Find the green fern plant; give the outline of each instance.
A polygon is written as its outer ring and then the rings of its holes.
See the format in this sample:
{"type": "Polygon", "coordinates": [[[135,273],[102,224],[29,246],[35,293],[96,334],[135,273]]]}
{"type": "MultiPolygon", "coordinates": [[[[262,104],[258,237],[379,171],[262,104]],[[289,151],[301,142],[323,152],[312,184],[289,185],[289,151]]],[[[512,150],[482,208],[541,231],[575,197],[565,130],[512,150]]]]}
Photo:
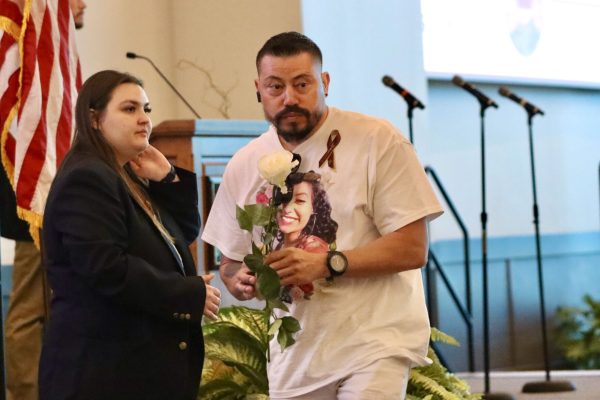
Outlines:
{"type": "MultiPolygon", "coordinates": [[[[469,385],[455,375],[451,373],[443,366],[434,350],[429,346],[428,356],[433,362],[429,365],[411,369],[407,390],[406,400],[472,400],[481,399],[481,394],[471,394],[469,385]]],[[[440,342],[456,346],[459,346],[458,341],[453,337],[442,332],[436,328],[432,328],[431,335],[432,342],[440,342]]]]}
{"type": "Polygon", "coordinates": [[[589,295],[583,296],[584,307],[558,307],[556,314],[556,337],[555,342],[558,347],[571,367],[582,369],[600,369],[600,302],[595,300],[589,295]]]}
{"type": "MultiPolygon", "coordinates": [[[[269,337],[267,336],[268,323],[265,311],[237,306],[220,309],[219,320],[204,324],[206,356],[198,398],[204,400],[268,400],[268,383],[266,370],[267,360],[266,356],[269,337]]],[[[428,355],[433,361],[432,365],[411,369],[406,400],[471,400],[480,399],[481,395],[471,394],[468,384],[447,371],[434,352],[430,347],[428,355]]],[[[432,340],[454,345],[459,345],[454,338],[432,327],[432,340]]]]}

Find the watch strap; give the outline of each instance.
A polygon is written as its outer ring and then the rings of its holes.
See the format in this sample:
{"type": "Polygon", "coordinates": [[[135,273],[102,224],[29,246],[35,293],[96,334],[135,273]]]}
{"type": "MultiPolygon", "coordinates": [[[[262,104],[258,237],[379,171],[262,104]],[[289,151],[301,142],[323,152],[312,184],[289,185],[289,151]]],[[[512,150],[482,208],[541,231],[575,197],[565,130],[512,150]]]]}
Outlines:
{"type": "Polygon", "coordinates": [[[171,166],[170,170],[166,176],[161,180],[160,179],[160,183],[170,183],[174,181],[176,177],[176,172],[175,168],[172,163],[171,166]]]}
{"type": "Polygon", "coordinates": [[[346,272],[348,265],[348,261],[346,256],[341,252],[332,250],[327,253],[326,265],[329,271],[330,275],[327,279],[329,281],[333,280],[333,278],[338,277],[342,275],[346,272]],[[331,264],[332,257],[340,257],[345,261],[345,266],[342,271],[338,271],[333,268],[331,264]]]}

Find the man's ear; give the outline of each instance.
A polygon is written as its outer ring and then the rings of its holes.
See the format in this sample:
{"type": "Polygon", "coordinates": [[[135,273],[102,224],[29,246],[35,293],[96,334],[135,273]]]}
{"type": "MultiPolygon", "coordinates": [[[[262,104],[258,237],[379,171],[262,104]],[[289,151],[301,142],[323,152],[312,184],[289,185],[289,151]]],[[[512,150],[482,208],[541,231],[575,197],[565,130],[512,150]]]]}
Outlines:
{"type": "Polygon", "coordinates": [[[258,91],[259,85],[258,79],[256,79],[254,80],[256,91],[257,100],[260,104],[262,101],[261,96],[259,90],[258,91]]]}
{"type": "Polygon", "coordinates": [[[324,95],[326,96],[328,95],[330,79],[330,76],[328,72],[323,72],[322,71],[321,76],[323,87],[324,95]]]}

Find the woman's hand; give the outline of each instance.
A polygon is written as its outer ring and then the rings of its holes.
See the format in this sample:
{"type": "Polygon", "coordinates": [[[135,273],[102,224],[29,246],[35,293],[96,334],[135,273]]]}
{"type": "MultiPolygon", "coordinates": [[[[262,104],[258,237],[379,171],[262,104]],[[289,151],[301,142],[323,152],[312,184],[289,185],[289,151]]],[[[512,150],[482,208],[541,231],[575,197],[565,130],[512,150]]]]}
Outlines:
{"type": "MultiPolygon", "coordinates": [[[[154,181],[160,181],[167,176],[171,169],[171,165],[164,155],[161,152],[151,145],[150,145],[134,159],[129,162],[130,166],[135,174],[141,178],[143,178],[154,181]]],[[[174,181],[175,182],[179,181],[178,177],[176,177],[174,181]]]]}
{"type": "Polygon", "coordinates": [[[220,290],[217,288],[209,285],[210,281],[214,278],[214,274],[211,273],[202,277],[205,282],[206,286],[206,296],[204,310],[203,315],[212,320],[216,320],[219,309],[221,298],[220,290]]]}

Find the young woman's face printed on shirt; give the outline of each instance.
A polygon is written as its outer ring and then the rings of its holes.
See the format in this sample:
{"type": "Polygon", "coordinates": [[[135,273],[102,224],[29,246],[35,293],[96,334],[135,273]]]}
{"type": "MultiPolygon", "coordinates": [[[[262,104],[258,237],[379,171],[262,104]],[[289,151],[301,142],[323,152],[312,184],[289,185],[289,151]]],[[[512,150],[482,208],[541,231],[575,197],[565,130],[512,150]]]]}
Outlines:
{"type": "Polygon", "coordinates": [[[280,230],[286,235],[294,234],[296,239],[307,224],[309,219],[313,212],[313,194],[312,185],[308,182],[301,182],[293,186],[293,196],[289,203],[283,204],[278,213],[277,221],[280,230]]]}

